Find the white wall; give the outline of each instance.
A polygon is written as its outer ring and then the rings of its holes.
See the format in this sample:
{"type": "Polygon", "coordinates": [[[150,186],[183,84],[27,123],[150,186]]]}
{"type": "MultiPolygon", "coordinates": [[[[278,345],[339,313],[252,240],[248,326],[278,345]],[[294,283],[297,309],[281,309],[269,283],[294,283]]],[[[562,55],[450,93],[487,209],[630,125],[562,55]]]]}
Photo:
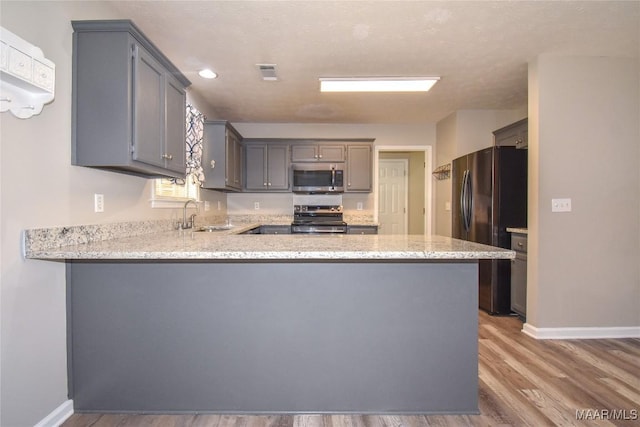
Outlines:
{"type": "Polygon", "coordinates": [[[640,170],[640,71],[638,60],[620,58],[541,56],[529,65],[529,203],[528,303],[527,323],[537,328],[594,327],[625,327],[640,326],[640,170]],[[551,213],[551,198],[572,198],[572,213],[551,213]]]}
{"type": "MultiPolygon", "coordinates": [[[[21,231],[29,228],[179,217],[180,209],[150,209],[150,180],[71,165],[71,85],[72,35],[71,20],[120,18],[103,2],[2,2],[1,25],[42,49],[46,57],[56,64],[56,96],[53,102],[45,106],[41,114],[25,120],[17,119],[8,112],[0,114],[0,186],[1,281],[0,285],[1,329],[0,425],[9,427],[34,425],[67,399],[65,283],[65,267],[63,263],[23,259],[21,255],[21,231]],[[93,193],[105,194],[105,213],[93,213],[93,193]]],[[[206,191],[208,200],[225,199],[221,194],[206,191]]]]}
{"type": "MultiPolygon", "coordinates": [[[[457,114],[453,113],[438,122],[436,127],[437,143],[435,168],[448,164],[455,158],[454,153],[458,151],[456,147],[457,141],[457,114]]],[[[434,187],[436,192],[434,205],[435,227],[435,234],[446,236],[451,236],[452,229],[451,226],[452,222],[451,203],[451,178],[436,180],[434,187]]]]}

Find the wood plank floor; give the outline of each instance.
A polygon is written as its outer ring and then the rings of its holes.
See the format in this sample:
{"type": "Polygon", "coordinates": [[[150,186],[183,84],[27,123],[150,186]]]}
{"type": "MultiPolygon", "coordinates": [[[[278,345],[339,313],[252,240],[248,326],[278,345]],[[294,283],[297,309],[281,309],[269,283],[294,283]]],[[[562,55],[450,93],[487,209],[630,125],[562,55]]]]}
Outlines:
{"type": "Polygon", "coordinates": [[[152,426],[157,427],[412,427],[447,426],[640,426],[640,339],[572,340],[534,340],[521,332],[522,324],[516,317],[493,317],[479,312],[479,415],[465,416],[443,415],[413,416],[343,415],[285,415],[263,416],[202,414],[176,415],[110,414],[74,414],[62,427],[152,426]]]}

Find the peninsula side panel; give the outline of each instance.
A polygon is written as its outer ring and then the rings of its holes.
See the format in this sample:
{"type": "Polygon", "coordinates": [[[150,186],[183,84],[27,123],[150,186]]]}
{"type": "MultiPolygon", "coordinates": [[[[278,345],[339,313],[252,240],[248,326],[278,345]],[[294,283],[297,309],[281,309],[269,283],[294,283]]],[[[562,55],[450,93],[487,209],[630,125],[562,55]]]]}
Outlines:
{"type": "Polygon", "coordinates": [[[285,413],[478,413],[477,292],[477,261],[384,262],[310,262],[68,261],[70,386],[75,412],[163,412],[285,413]]]}

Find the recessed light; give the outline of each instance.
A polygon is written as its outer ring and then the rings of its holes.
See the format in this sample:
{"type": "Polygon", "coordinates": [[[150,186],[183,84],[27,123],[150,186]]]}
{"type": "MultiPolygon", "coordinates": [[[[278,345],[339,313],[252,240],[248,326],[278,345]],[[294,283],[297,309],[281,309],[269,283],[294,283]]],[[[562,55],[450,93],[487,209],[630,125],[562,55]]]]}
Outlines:
{"type": "Polygon", "coordinates": [[[213,71],[210,69],[204,69],[198,72],[198,73],[200,77],[208,79],[215,79],[217,76],[217,74],[213,71]]]}
{"type": "Polygon", "coordinates": [[[427,92],[439,79],[439,77],[412,77],[408,78],[386,77],[380,78],[320,78],[320,88],[321,92],[422,92],[427,92]]]}

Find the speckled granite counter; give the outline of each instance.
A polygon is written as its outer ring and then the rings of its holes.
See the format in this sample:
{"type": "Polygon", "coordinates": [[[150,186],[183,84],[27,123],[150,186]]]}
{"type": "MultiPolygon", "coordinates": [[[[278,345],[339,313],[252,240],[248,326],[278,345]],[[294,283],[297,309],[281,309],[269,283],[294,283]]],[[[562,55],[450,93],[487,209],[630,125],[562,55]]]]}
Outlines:
{"type": "Polygon", "coordinates": [[[528,229],[526,228],[511,228],[509,227],[505,230],[508,232],[520,234],[528,234],[528,229]]]}
{"type": "Polygon", "coordinates": [[[225,231],[206,232],[182,231],[166,231],[56,247],[38,246],[36,241],[26,245],[26,258],[58,260],[71,259],[133,259],[176,260],[202,259],[221,260],[241,259],[304,260],[371,259],[403,260],[446,259],[512,259],[516,255],[512,251],[439,236],[332,235],[237,235],[260,224],[244,224],[225,231]]]}

